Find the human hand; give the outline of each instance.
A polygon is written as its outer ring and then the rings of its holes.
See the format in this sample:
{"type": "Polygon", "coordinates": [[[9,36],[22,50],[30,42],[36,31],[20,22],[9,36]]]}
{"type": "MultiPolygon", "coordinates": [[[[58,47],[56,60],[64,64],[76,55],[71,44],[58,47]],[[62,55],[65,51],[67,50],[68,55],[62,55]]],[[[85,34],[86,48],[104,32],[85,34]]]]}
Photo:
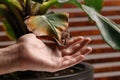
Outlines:
{"type": "Polygon", "coordinates": [[[22,70],[27,70],[40,71],[44,71],[53,72],[67,68],[72,66],[78,63],[79,63],[85,59],[85,55],[89,54],[92,50],[90,47],[86,47],[86,46],[91,40],[88,38],[78,37],[70,39],[67,43],[66,46],[58,46],[58,45],[54,43],[46,44],[44,43],[33,34],[27,34],[23,36],[18,40],[18,44],[20,44],[19,55],[19,61],[21,69],[22,70]]]}

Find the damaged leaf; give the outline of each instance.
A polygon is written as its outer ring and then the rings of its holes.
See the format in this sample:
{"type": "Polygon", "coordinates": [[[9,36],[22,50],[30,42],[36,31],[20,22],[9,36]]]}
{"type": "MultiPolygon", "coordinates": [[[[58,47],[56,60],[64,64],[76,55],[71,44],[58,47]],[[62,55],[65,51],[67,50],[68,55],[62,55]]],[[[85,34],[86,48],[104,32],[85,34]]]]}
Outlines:
{"type": "Polygon", "coordinates": [[[53,14],[48,14],[40,16],[31,16],[25,20],[25,22],[29,31],[33,32],[36,36],[48,36],[54,38],[59,45],[64,45],[66,41],[67,37],[68,38],[70,37],[66,35],[69,35],[69,33],[67,29],[68,27],[68,14],[66,13],[55,13],[53,14]]]}

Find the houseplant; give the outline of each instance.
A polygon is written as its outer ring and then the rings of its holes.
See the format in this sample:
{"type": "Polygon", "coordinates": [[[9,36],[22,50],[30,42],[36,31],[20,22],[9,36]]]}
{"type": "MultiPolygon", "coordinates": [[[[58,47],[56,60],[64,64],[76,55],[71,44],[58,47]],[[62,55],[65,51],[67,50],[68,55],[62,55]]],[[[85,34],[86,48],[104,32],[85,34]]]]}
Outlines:
{"type": "MultiPolygon", "coordinates": [[[[103,16],[98,13],[101,9],[102,8],[102,4],[103,0],[84,0],[85,4],[80,3],[76,0],[1,0],[0,3],[0,14],[2,17],[3,22],[5,26],[7,32],[12,39],[17,39],[21,36],[27,33],[32,32],[36,34],[36,35],[43,36],[43,34],[41,35],[37,34],[31,27],[32,27],[31,24],[35,26],[35,29],[37,29],[37,27],[41,27],[40,28],[44,25],[46,26],[45,29],[47,28],[47,33],[44,33],[41,29],[40,31],[41,33],[43,32],[45,36],[46,35],[47,35],[55,39],[58,44],[60,45],[64,45],[66,41],[64,40],[66,39],[61,37],[61,32],[63,33],[67,32],[69,34],[67,30],[68,20],[67,22],[68,16],[68,15],[61,13],[47,13],[48,9],[52,6],[55,5],[60,6],[65,4],[66,3],[73,4],[77,6],[86,13],[88,14],[91,21],[94,20],[97,25],[97,26],[101,32],[102,35],[106,42],[111,46],[116,49],[118,49],[120,48],[119,37],[120,32],[119,27],[120,26],[116,24],[110,20],[103,16]],[[42,22],[45,21],[45,23],[41,26],[34,24],[37,23],[38,23],[42,22]],[[58,29],[60,28],[60,31],[55,30],[58,29]],[[56,25],[55,23],[54,21],[56,21],[56,25]],[[57,28],[54,26],[58,26],[57,28]],[[98,3],[97,5],[95,4],[98,3]],[[60,26],[61,26],[63,27],[59,27],[60,26]],[[35,23],[33,22],[35,21],[35,23]],[[47,27],[46,25],[47,23],[47,27]]],[[[15,73],[10,75],[17,77],[15,73]]],[[[19,78],[15,78],[17,79],[19,78]]],[[[69,36],[68,37],[69,39],[69,36]]]]}

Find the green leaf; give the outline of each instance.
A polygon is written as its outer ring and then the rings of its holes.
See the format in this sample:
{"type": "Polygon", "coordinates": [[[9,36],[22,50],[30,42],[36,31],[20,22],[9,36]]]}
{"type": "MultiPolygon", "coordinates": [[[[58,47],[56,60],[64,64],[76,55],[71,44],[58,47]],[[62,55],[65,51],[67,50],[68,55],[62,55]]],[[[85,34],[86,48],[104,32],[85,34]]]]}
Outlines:
{"type": "Polygon", "coordinates": [[[20,2],[22,2],[22,0],[19,2],[19,0],[7,0],[10,2],[17,7],[19,7],[17,8],[21,10],[19,11],[23,11],[23,8],[20,2]]]}
{"type": "MultiPolygon", "coordinates": [[[[28,33],[28,31],[24,22],[24,18],[22,14],[21,16],[22,13],[19,11],[17,6],[16,6],[11,2],[9,1],[11,0],[0,0],[0,5],[5,5],[7,9],[7,12],[4,13],[7,14],[4,18],[6,18],[6,21],[7,19],[9,23],[13,25],[12,26],[13,28],[17,39],[21,36],[27,33],[28,33]]],[[[1,11],[0,10],[0,12],[1,12],[1,11]]],[[[3,15],[4,17],[4,14],[3,15]]]]}
{"type": "Polygon", "coordinates": [[[0,5],[0,16],[2,16],[1,21],[3,22],[3,26],[6,31],[6,32],[11,39],[15,40],[16,38],[16,36],[13,29],[12,28],[12,24],[9,23],[8,16],[10,20],[10,18],[8,14],[7,9],[5,5],[0,5]]]}
{"type": "Polygon", "coordinates": [[[64,13],[63,14],[57,13],[55,14],[50,14],[39,16],[32,16],[29,18],[25,20],[25,22],[29,30],[30,31],[37,35],[38,36],[49,36],[53,38],[57,41],[59,45],[63,45],[64,43],[62,40],[62,39],[64,36],[63,35],[66,30],[67,30],[68,26],[68,14],[64,13]]]}
{"type": "Polygon", "coordinates": [[[78,2],[78,0],[57,0],[59,4],[62,3],[68,3],[76,5],[76,6],[81,8],[81,4],[82,3],[78,2]]]}
{"type": "Polygon", "coordinates": [[[39,13],[40,6],[41,4],[37,2],[35,2],[32,7],[31,12],[32,15],[38,15],[39,13]]]}
{"type": "Polygon", "coordinates": [[[81,6],[80,2],[79,2],[76,0],[48,0],[44,1],[41,5],[39,11],[40,9],[39,14],[40,15],[42,15],[46,13],[51,6],[55,5],[56,6],[60,6],[61,7],[64,3],[68,3],[73,4],[81,8],[81,6]]]}
{"type": "Polygon", "coordinates": [[[107,18],[101,15],[94,10],[94,9],[84,5],[82,5],[83,9],[89,16],[94,22],[95,20],[95,24],[96,23],[98,28],[100,31],[103,38],[109,45],[115,49],[120,49],[120,25],[119,25],[107,18]]]}
{"type": "Polygon", "coordinates": [[[3,21],[4,27],[6,31],[8,36],[10,37],[8,38],[15,40],[16,38],[16,36],[10,24],[7,20],[4,19],[3,21]]]}
{"type": "Polygon", "coordinates": [[[84,0],[85,4],[86,5],[90,7],[93,7],[96,11],[100,12],[102,8],[103,4],[103,0],[84,0]]]}
{"type": "Polygon", "coordinates": [[[39,11],[39,15],[42,15],[46,13],[50,7],[54,5],[59,4],[57,1],[58,0],[45,0],[41,5],[39,11]]]}
{"type": "Polygon", "coordinates": [[[73,4],[80,8],[82,8],[81,3],[76,0],[70,0],[69,3],[73,4]]]}

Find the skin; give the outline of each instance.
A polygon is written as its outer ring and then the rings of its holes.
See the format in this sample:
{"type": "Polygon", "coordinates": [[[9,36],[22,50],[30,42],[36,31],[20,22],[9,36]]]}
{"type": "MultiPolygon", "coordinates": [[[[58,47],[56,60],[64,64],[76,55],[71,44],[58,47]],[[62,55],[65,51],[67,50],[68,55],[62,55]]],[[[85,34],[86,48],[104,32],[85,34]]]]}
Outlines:
{"type": "Polygon", "coordinates": [[[67,42],[66,46],[59,46],[55,43],[46,43],[39,39],[33,34],[27,34],[18,39],[17,43],[16,43],[5,48],[0,49],[0,74],[4,74],[13,72],[18,71],[24,71],[28,70],[37,71],[43,71],[54,72],[65,69],[81,62],[86,58],[84,57],[92,51],[93,50],[89,47],[86,47],[91,40],[89,39],[91,38],[85,38],[80,36],[78,37],[72,38],[67,42]]]}

